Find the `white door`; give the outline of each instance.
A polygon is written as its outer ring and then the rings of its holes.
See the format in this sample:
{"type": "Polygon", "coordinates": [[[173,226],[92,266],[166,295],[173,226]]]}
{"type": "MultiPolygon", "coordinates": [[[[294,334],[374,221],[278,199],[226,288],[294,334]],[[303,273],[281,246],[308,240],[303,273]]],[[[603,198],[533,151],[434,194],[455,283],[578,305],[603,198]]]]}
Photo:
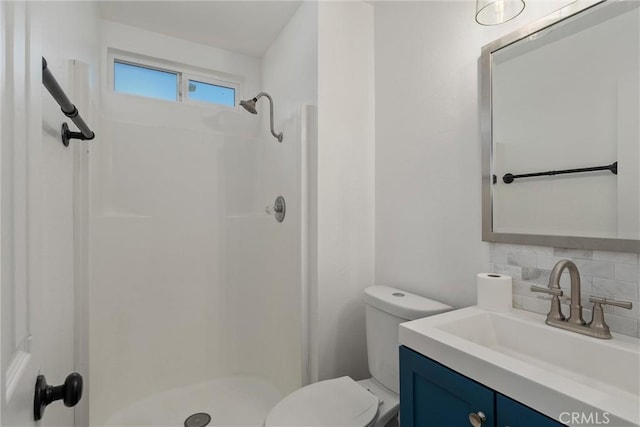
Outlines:
{"type": "MultiPolygon", "coordinates": [[[[44,374],[50,385],[59,386],[74,369],[73,218],[73,183],[68,179],[73,176],[73,168],[67,168],[64,160],[74,159],[71,151],[64,152],[49,124],[49,105],[44,97],[49,95],[42,85],[42,72],[39,45],[38,26],[33,16],[31,3],[0,1],[0,225],[0,275],[1,279],[0,298],[0,426],[5,427],[44,426],[74,426],[74,410],[65,407],[61,401],[51,403],[46,409],[41,422],[34,421],[34,394],[37,375],[44,374]],[[50,182],[57,168],[61,173],[60,181],[50,182]],[[52,199],[52,193],[56,196],[72,194],[57,201],[52,199]]],[[[58,127],[65,117],[60,113],[58,127]]]]}

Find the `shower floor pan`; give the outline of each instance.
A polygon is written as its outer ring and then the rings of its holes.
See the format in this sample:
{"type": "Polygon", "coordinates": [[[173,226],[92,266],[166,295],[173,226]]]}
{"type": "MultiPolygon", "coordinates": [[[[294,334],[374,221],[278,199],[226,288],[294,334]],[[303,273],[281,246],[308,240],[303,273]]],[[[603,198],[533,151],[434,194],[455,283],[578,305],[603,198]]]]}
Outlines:
{"type": "Polygon", "coordinates": [[[261,427],[269,411],[284,396],[273,386],[264,380],[252,377],[227,377],[158,393],[137,402],[116,413],[106,422],[107,427],[182,427],[189,416],[196,413],[208,413],[211,417],[211,421],[208,425],[212,427],[261,427]]]}

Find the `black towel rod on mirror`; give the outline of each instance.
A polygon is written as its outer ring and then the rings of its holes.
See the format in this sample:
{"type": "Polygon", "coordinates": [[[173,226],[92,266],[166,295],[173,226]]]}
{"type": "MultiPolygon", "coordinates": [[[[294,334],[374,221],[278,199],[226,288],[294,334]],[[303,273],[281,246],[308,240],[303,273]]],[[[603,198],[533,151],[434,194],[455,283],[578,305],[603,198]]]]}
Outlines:
{"type": "Polygon", "coordinates": [[[62,142],[64,146],[69,146],[69,139],[91,140],[95,138],[95,134],[90,129],[79,114],[77,108],[71,102],[48,68],[46,59],[42,56],[42,80],[44,85],[52,96],[60,106],[63,113],[72,120],[75,125],[81,130],[77,132],[70,131],[66,122],[62,124],[61,133],[62,142]]]}
{"type": "Polygon", "coordinates": [[[515,179],[519,178],[523,178],[541,176],[549,176],[565,174],[578,173],[597,171],[608,170],[613,174],[617,175],[618,171],[618,163],[617,161],[609,165],[593,167],[582,168],[540,172],[516,175],[508,173],[503,176],[503,181],[506,185],[512,183],[515,179]]]}

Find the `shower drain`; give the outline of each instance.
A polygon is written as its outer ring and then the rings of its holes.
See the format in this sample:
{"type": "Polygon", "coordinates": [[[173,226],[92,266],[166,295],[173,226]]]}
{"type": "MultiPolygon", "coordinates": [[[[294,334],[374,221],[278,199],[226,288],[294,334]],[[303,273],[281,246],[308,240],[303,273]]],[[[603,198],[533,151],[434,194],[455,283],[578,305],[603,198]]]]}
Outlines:
{"type": "Polygon", "coordinates": [[[211,421],[211,416],[206,413],[197,413],[191,415],[186,419],[184,423],[184,427],[204,427],[208,425],[211,421]]]}

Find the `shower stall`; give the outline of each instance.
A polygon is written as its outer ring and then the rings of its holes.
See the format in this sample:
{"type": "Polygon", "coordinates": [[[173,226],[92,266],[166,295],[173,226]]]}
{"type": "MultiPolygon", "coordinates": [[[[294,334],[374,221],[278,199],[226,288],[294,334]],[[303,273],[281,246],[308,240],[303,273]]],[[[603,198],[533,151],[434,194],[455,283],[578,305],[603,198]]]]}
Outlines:
{"type": "MultiPolygon", "coordinates": [[[[268,411],[284,395],[308,382],[306,330],[307,282],[303,241],[307,215],[302,193],[306,178],[306,148],[309,142],[308,122],[315,120],[313,107],[315,84],[309,80],[306,99],[290,88],[286,76],[300,52],[287,50],[291,35],[285,29],[261,58],[203,45],[113,21],[101,21],[101,116],[99,142],[91,148],[91,202],[90,384],[90,426],[150,426],[205,425],[211,416],[211,425],[261,426],[268,411]],[[220,106],[195,102],[172,102],[120,93],[112,88],[115,61],[158,69],[203,75],[211,69],[221,79],[234,83],[235,106],[220,106]],[[247,113],[238,103],[247,98],[255,115],[247,113]],[[256,106],[254,101],[265,95],[270,103],[256,106]]],[[[290,20],[309,19],[310,11],[300,10],[290,20]]]]}
{"type": "Polygon", "coordinates": [[[199,117],[167,127],[169,117],[154,117],[151,122],[128,123],[113,110],[114,115],[103,121],[102,133],[108,141],[99,157],[107,163],[96,168],[96,174],[103,174],[103,209],[93,217],[92,307],[91,382],[91,425],[126,426],[180,425],[191,413],[208,412],[219,425],[259,425],[267,412],[283,394],[300,386],[303,374],[302,285],[300,229],[302,213],[300,202],[300,145],[303,141],[300,128],[302,109],[291,116],[283,126],[291,144],[277,145],[255,126],[253,134],[244,130],[252,127],[248,114],[218,129],[198,129],[199,117]],[[286,195],[288,207],[286,218],[281,224],[264,209],[279,194],[286,195]]]}

